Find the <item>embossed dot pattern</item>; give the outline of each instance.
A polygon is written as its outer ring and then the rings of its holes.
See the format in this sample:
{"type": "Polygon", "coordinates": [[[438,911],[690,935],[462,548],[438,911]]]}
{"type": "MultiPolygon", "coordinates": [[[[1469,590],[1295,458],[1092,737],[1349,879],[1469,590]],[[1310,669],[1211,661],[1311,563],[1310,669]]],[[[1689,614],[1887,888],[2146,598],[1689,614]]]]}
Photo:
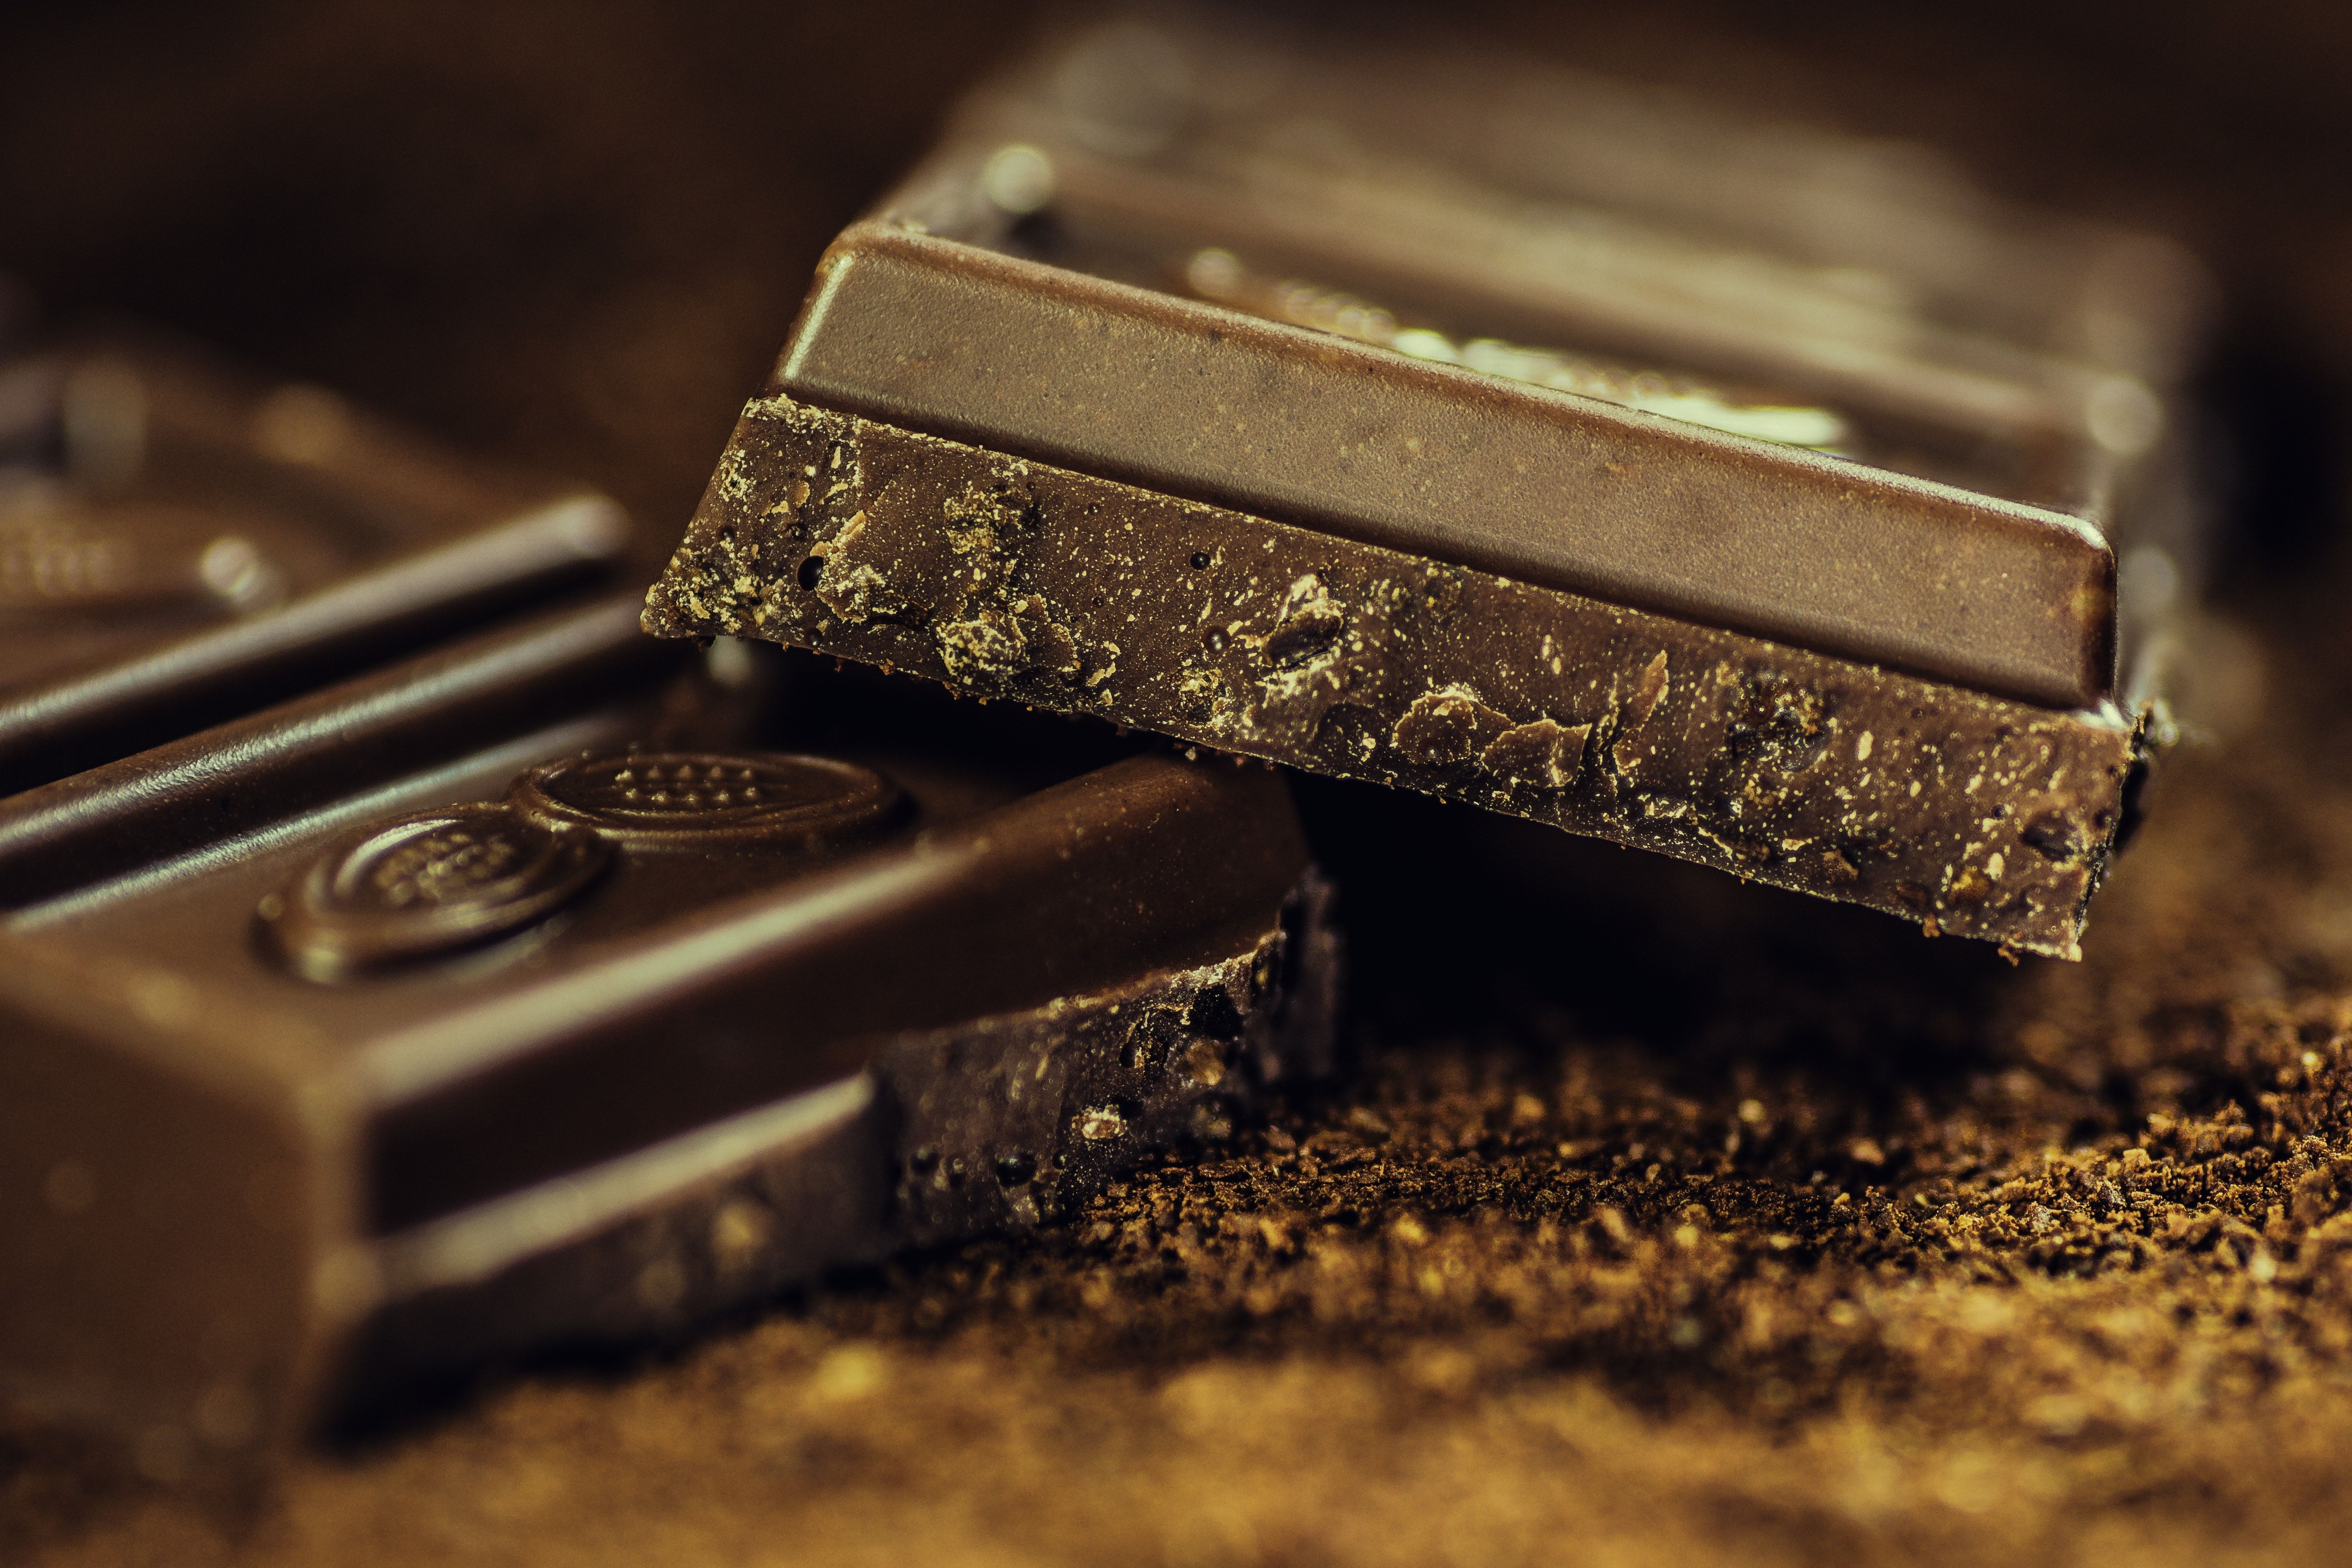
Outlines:
{"type": "Polygon", "coordinates": [[[571,794],[575,800],[595,800],[607,810],[660,810],[670,814],[752,810],[770,801],[783,801],[795,793],[816,796],[801,779],[778,780],[750,764],[707,763],[698,770],[691,760],[675,763],[666,770],[658,760],[634,766],[625,763],[604,776],[583,775],[571,794]]]}
{"type": "Polygon", "coordinates": [[[613,847],[592,832],[531,820],[502,803],[478,803],[447,807],[376,826],[328,848],[291,887],[263,900],[257,914],[266,940],[296,972],[317,981],[341,981],[400,962],[447,953],[516,931],[542,920],[581,894],[612,859],[613,847]]]}
{"type": "Polygon", "coordinates": [[[615,757],[570,759],[534,769],[517,781],[511,796],[519,807],[538,819],[572,823],[621,836],[625,843],[677,837],[706,842],[711,834],[758,838],[786,837],[798,841],[854,832],[887,818],[898,798],[895,786],[870,769],[830,759],[809,756],[639,752],[615,757]]]}
{"type": "Polygon", "coordinates": [[[501,829],[480,830],[453,826],[400,844],[375,863],[348,862],[337,879],[339,900],[347,904],[364,901],[384,909],[402,909],[419,902],[438,906],[481,896],[525,854],[510,832],[501,829]]]}

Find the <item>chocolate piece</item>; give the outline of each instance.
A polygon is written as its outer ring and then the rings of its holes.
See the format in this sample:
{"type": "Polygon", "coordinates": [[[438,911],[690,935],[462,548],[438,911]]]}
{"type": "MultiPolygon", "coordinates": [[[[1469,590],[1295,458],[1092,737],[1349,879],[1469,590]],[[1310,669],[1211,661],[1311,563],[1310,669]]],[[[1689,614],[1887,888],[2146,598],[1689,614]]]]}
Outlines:
{"type": "Polygon", "coordinates": [[[260,1450],[431,1374],[524,1350],[678,1331],[706,1314],[903,1243],[1046,1221],[1151,1148],[1223,1134],[1261,1083],[1328,1059],[1332,941],[1282,779],[1268,771],[1106,752],[1106,738],[1039,716],[1007,715],[971,745],[971,718],[919,688],[801,669],[770,721],[711,677],[678,675],[684,648],[637,635],[633,601],[540,620],[0,803],[0,886],[18,910],[0,942],[0,1240],[24,1289],[0,1295],[0,1383],[18,1402],[118,1431],[173,1463],[260,1450]]]}
{"type": "Polygon", "coordinates": [[[519,479],[435,449],[313,386],[256,387],[182,353],[136,343],[86,346],[0,363],[0,791],[24,788],[253,709],[597,580],[625,542],[625,522],[614,503],[582,488],[519,479]]]}
{"type": "MultiPolygon", "coordinates": [[[[1707,200],[1751,160],[1729,132],[1656,153],[1653,195],[1560,187],[1502,148],[1526,126],[1557,141],[1591,115],[1488,107],[1495,62],[1323,51],[1180,24],[1114,27],[979,96],[940,155],[829,251],[772,379],[747,409],[683,544],[646,602],[650,632],[767,637],[1334,774],[1423,789],[2032,951],[2072,954],[2145,749],[2144,681],[2118,707],[2116,550],[2181,562],[2188,525],[2165,399],[2193,333],[2195,270],[2156,241],[2002,214],[1935,178],[1851,187],[1809,227],[1780,205],[1824,185],[1850,142],[1769,136],[1790,188],[1706,222],[1707,200]],[[1916,228],[1966,235],[2019,282],[2003,296],[1913,244],[1916,228]]],[[[1592,132],[1587,172],[1632,154],[1635,141],[1592,132]]],[[[2152,621],[2132,615],[2133,668],[2152,621]]]]}
{"type": "Polygon", "coordinates": [[[750,410],[684,549],[648,603],[650,627],[736,633],[804,645],[1044,707],[1098,714],[1232,752],[1443,795],[2038,952],[2070,952],[2105,860],[2138,734],[2116,711],[2056,712],[1173,498],[770,398],[750,410]],[[809,466],[845,475],[824,509],[768,510],[809,466]]]}
{"type": "Polygon", "coordinates": [[[1692,618],[2046,704],[2080,706],[2105,696],[2113,676],[2113,562],[2100,533],[2078,520],[1508,381],[1160,296],[883,223],[857,225],[836,241],[768,392],[807,403],[1527,582],[1692,618]]]}

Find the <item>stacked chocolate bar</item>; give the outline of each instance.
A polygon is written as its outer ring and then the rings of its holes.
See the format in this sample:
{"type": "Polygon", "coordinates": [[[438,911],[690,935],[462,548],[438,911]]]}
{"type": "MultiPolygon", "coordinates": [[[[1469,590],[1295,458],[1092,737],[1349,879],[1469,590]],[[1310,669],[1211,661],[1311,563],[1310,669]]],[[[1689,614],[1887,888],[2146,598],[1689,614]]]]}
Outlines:
{"type": "Polygon", "coordinates": [[[1313,771],[1426,791],[2038,952],[2072,955],[2150,742],[2139,652],[2198,563],[2177,410],[2201,290],[2192,264],[2155,240],[2005,213],[1906,151],[1720,120],[1690,104],[1483,58],[1366,51],[1166,23],[1108,28],[975,100],[940,153],[830,249],[769,385],[749,405],[684,543],[648,600],[648,631],[782,641],[1313,771]]]}
{"type": "Polygon", "coordinates": [[[1245,759],[1428,792],[2037,952],[2070,955],[2165,718],[2147,655],[2199,569],[2177,392],[2195,342],[2195,269],[2154,240],[2002,211],[1917,153],[1724,119],[1704,106],[1482,57],[1343,48],[1232,24],[1158,20],[1076,37],[971,100],[938,154],[828,252],[771,384],[750,404],[681,546],[648,595],[611,593],[625,530],[601,497],[478,469],[309,386],[258,387],[141,343],[73,344],[0,362],[0,1387],[15,1403],[119,1433],[154,1474],[270,1450],[434,1376],[551,1345],[642,1341],[898,1247],[1051,1223],[1146,1154],[1221,1142],[1273,1086],[1329,1070],[1339,974],[1329,904],[1280,773],[1245,759]]]}
{"type": "Polygon", "coordinates": [[[1149,1151],[1227,1136],[1264,1084],[1327,1066],[1336,978],[1326,901],[1279,777],[1189,762],[1042,718],[1020,724],[929,694],[721,646],[706,656],[640,633],[638,595],[598,585],[624,530],[601,498],[487,481],[309,387],[250,395],[168,360],[106,353],[25,361],[25,463],[12,478],[9,756],[26,787],[0,804],[0,1221],[12,1287],[0,1299],[0,1377],[17,1404],[121,1432],[154,1473],[272,1447],[430,1376],[544,1346],[647,1338],[894,1247],[1049,1219],[1149,1151]],[[308,694],[199,731],[222,708],[308,687],[308,694]]]}

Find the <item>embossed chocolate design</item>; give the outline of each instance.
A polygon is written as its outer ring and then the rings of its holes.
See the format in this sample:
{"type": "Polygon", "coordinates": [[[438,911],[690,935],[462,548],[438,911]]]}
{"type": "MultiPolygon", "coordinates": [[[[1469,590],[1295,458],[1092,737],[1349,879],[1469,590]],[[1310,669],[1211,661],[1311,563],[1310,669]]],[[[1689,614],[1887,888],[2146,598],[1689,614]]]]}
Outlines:
{"type": "Polygon", "coordinates": [[[635,626],[643,595],[628,592],[387,669],[0,804],[0,1259],[35,1289],[0,1289],[0,1395],[131,1446],[160,1444],[224,1493],[296,1443],[516,1358],[663,1343],[839,1268],[989,1232],[1055,1226],[1139,1162],[1228,1137],[1267,1084],[1306,1082],[1329,1066],[1339,942],[1283,777],[1118,745],[1107,729],[962,704],[908,682],[801,665],[766,687],[709,679],[635,626]],[[751,805],[808,803],[853,822],[887,790],[864,771],[765,755],[766,746],[877,766],[907,797],[892,825],[847,843],[718,837],[698,852],[641,851],[596,828],[535,822],[503,797],[530,763],[569,754],[567,797],[720,813],[751,805]],[[606,868],[541,922],[448,947],[550,905],[600,857],[606,868]],[[647,798],[654,767],[674,799],[647,798]]]}
{"type": "Polygon", "coordinates": [[[801,851],[851,838],[891,822],[905,801],[898,786],[869,768],[815,755],[634,752],[559,759],[517,776],[505,801],[472,803],[394,819],[348,837],[329,848],[291,888],[263,900],[257,912],[266,940],[296,973],[322,983],[353,979],[409,960],[442,956],[516,932],[558,911],[587,889],[623,848],[638,852],[741,847],[763,852],[801,851]]]}
{"type": "Polygon", "coordinates": [[[733,841],[781,846],[841,839],[886,824],[901,802],[897,787],[868,768],[822,757],[792,754],[722,755],[703,753],[634,752],[614,756],[565,759],[536,767],[517,780],[509,794],[514,808],[537,821],[593,828],[634,848],[700,847],[733,841]]]}
{"type": "Polygon", "coordinates": [[[553,913],[586,889],[613,858],[613,846],[593,833],[530,820],[503,803],[457,805],[375,825],[329,847],[291,888],[263,900],[257,912],[265,936],[296,972],[319,982],[342,980],[410,960],[441,955],[521,930],[553,913]]]}

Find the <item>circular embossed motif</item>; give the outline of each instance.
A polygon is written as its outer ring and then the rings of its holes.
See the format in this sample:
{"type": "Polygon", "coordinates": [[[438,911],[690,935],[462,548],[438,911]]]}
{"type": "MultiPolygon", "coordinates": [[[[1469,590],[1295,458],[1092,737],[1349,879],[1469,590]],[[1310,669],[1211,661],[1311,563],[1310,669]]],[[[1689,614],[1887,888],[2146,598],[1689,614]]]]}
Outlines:
{"type": "Polygon", "coordinates": [[[371,827],[332,845],[290,888],[262,901],[258,916],[268,939],[297,972],[317,980],[337,980],[407,960],[446,953],[520,930],[550,915],[582,892],[612,858],[612,847],[595,835],[527,818],[503,803],[477,803],[437,808],[371,827]]]}
{"type": "Polygon", "coordinates": [[[541,765],[517,778],[509,797],[518,809],[537,820],[590,827],[635,848],[691,848],[732,844],[784,847],[842,839],[884,824],[900,801],[898,788],[875,771],[853,763],[809,755],[638,752],[623,755],[568,759],[541,765]]]}

